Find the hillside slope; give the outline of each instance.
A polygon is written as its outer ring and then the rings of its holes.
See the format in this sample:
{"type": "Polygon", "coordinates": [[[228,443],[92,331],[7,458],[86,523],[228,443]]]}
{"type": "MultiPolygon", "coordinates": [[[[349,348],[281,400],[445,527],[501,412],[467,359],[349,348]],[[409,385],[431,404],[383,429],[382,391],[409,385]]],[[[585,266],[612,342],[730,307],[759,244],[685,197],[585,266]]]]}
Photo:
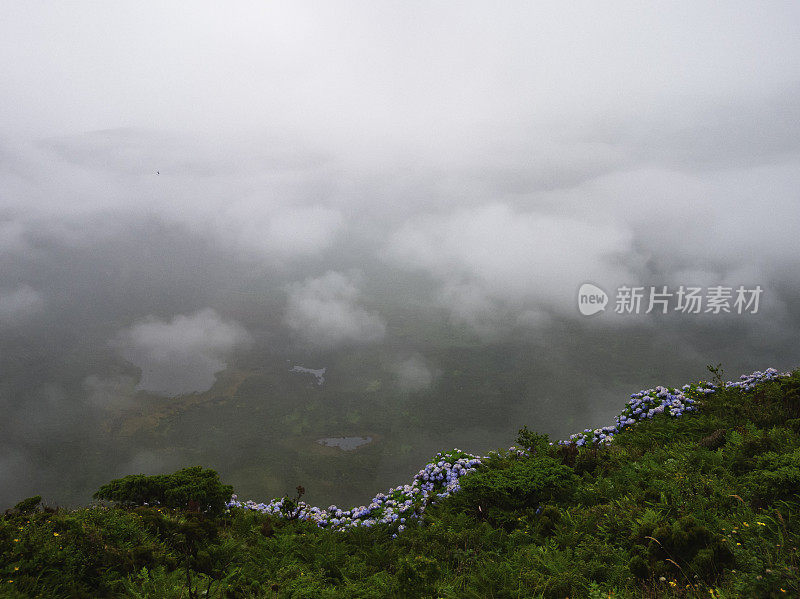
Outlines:
{"type": "Polygon", "coordinates": [[[36,497],[21,503],[0,520],[0,597],[219,597],[242,598],[269,597],[783,597],[800,595],[797,558],[800,500],[800,371],[782,375],[771,369],[745,376],[733,383],[695,382],[680,388],[656,387],[633,394],[613,426],[580,432],[557,444],[523,427],[515,447],[479,457],[456,450],[438,455],[411,480],[354,509],[316,508],[302,503],[301,495],[265,503],[218,499],[231,491],[212,472],[198,468],[162,477],[130,477],[107,484],[99,494],[120,506],[97,505],[73,511],[42,508],[36,497]]]}

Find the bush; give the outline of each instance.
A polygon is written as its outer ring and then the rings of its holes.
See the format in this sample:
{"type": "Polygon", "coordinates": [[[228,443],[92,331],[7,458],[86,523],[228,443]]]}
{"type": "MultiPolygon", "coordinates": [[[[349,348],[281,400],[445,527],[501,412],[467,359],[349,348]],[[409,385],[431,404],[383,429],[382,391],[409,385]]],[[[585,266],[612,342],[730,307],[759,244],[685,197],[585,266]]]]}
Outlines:
{"type": "Polygon", "coordinates": [[[518,431],[517,444],[533,452],[545,452],[548,450],[550,443],[548,435],[535,432],[530,430],[526,425],[518,431]]]}
{"type": "Polygon", "coordinates": [[[777,454],[773,452],[769,452],[755,459],[755,468],[745,479],[746,486],[753,497],[759,502],[766,503],[779,499],[795,499],[800,493],[800,448],[791,453],[785,454],[777,454]]]}
{"type": "Polygon", "coordinates": [[[15,505],[12,511],[13,513],[25,515],[38,511],[39,507],[42,502],[42,498],[39,494],[21,501],[15,505]]]}
{"type": "Polygon", "coordinates": [[[436,560],[423,555],[417,555],[415,556],[403,556],[400,560],[397,574],[401,591],[407,596],[411,596],[418,597],[432,594],[434,589],[434,585],[440,574],[440,567],[436,560]]]}
{"type": "MultiPolygon", "coordinates": [[[[730,549],[723,543],[721,535],[714,533],[693,516],[685,516],[671,522],[662,524],[653,531],[649,548],[650,571],[656,574],[663,574],[676,576],[681,574],[680,569],[685,566],[687,570],[696,573],[710,583],[723,568],[732,562],[733,555],[730,549]]],[[[638,575],[634,568],[641,565],[634,557],[630,568],[638,575]]]]}
{"type": "Polygon", "coordinates": [[[226,504],[233,492],[233,486],[222,484],[216,471],[196,466],[182,469],[172,474],[148,476],[142,475],[130,475],[120,479],[116,479],[103,486],[94,494],[94,498],[118,502],[124,505],[159,505],[172,508],[206,512],[212,515],[219,515],[224,512],[226,504]]]}
{"type": "Polygon", "coordinates": [[[572,469],[549,457],[541,456],[512,463],[506,468],[479,471],[463,479],[461,490],[454,498],[456,505],[481,512],[501,510],[511,511],[534,507],[544,502],[567,498],[572,495],[578,478],[572,469]]]}

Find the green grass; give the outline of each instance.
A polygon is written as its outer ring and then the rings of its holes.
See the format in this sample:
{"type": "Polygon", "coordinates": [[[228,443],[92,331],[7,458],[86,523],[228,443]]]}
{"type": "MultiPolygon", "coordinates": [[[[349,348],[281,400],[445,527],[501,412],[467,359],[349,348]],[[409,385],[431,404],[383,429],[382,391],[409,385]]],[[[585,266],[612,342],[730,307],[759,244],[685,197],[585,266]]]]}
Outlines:
{"type": "Polygon", "coordinates": [[[255,598],[259,597],[358,598],[414,597],[479,598],[787,597],[800,595],[797,551],[800,529],[800,370],[789,378],[762,384],[750,393],[724,389],[703,399],[699,412],[676,418],[661,415],[620,432],[608,447],[578,449],[541,445],[531,458],[513,458],[502,451],[462,481],[462,491],[426,511],[422,523],[411,525],[394,540],[388,527],[359,528],[346,532],[325,531],[307,522],[289,521],[239,509],[218,517],[176,508],[94,506],[73,511],[40,509],[33,500],[0,518],[0,598],[181,597],[255,598]]]}

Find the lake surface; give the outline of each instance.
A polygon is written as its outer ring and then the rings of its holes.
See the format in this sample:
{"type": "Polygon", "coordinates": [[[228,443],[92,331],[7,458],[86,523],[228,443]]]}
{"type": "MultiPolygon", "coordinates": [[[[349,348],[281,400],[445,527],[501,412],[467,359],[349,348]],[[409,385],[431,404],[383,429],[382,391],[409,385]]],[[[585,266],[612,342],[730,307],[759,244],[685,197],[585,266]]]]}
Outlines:
{"type": "Polygon", "coordinates": [[[327,368],[315,369],[307,368],[299,365],[295,365],[290,370],[290,372],[302,373],[309,374],[313,375],[317,380],[317,385],[323,385],[325,378],[324,376],[326,372],[327,368]]]}
{"type": "Polygon", "coordinates": [[[318,439],[316,443],[331,447],[337,447],[345,451],[352,451],[363,445],[369,444],[372,440],[372,436],[366,437],[333,437],[318,439]]]}

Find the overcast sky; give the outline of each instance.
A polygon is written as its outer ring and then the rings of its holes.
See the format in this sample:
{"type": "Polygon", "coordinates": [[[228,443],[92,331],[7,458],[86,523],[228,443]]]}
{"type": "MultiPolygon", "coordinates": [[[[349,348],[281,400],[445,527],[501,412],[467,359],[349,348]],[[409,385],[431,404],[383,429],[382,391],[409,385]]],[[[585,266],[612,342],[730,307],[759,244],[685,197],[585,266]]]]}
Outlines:
{"type": "MultiPolygon", "coordinates": [[[[578,286],[589,280],[612,292],[620,285],[762,285],[764,292],[759,316],[702,321],[745,336],[740,355],[786,346],[800,333],[800,16],[797,2],[143,2],[84,2],[10,1],[3,5],[0,34],[0,363],[17,377],[0,391],[19,432],[45,425],[32,405],[56,405],[77,388],[85,405],[131,399],[134,385],[168,395],[205,390],[234,353],[262,343],[324,350],[392,341],[381,297],[436,308],[488,339],[520,327],[534,335],[561,319],[581,319],[574,302],[578,286]],[[72,388],[47,361],[77,347],[101,360],[126,359],[142,373],[83,370],[72,388]],[[37,363],[42,385],[25,393],[16,392],[37,363]],[[403,291],[403,280],[415,281],[415,292],[403,291]]],[[[398,357],[397,374],[404,388],[422,388],[437,376],[436,366],[415,353],[398,357]]],[[[691,324],[674,318],[659,321],[701,358],[691,324]]],[[[605,313],[591,321],[624,329],[647,322],[605,313]]]]}
{"type": "MultiPolygon", "coordinates": [[[[711,280],[740,276],[754,283],[752,271],[797,258],[792,231],[797,230],[798,148],[800,141],[800,12],[795,3],[529,3],[361,2],[108,3],[86,2],[11,2],[0,21],[2,212],[0,239],[4,251],[24,251],[34,222],[58,222],[61,237],[72,235],[68,222],[90,236],[104,234],[83,223],[99,215],[153,215],[214,236],[225,250],[275,268],[296,257],[316,256],[355,234],[364,239],[372,253],[391,264],[423,270],[439,278],[455,272],[463,283],[502,294],[560,293],[583,277],[623,279],[643,261],[665,259],[682,270],[707,273],[711,280]],[[609,254],[626,256],[608,265],[609,254]]],[[[7,288],[7,303],[42,305],[34,287],[7,288]]]]}
{"type": "Polygon", "coordinates": [[[370,276],[381,268],[430,281],[430,301],[485,335],[497,329],[500,320],[540,328],[556,313],[576,318],[575,289],[589,280],[612,292],[619,285],[762,285],[764,319],[753,323],[776,334],[794,330],[800,263],[796,232],[800,227],[800,10],[795,3],[526,3],[366,2],[105,3],[85,2],[10,2],[0,21],[0,253],[0,326],[17,332],[47,316],[92,302],[118,324],[107,342],[139,366],[168,352],[185,371],[191,355],[205,371],[250,337],[234,315],[214,311],[208,289],[222,287],[252,290],[254,280],[268,281],[289,338],[313,348],[383,340],[386,317],[367,298],[379,285],[370,276]],[[196,344],[197,329],[212,337],[223,328],[228,336],[220,347],[196,344]],[[139,303],[123,300],[144,283],[151,289],[139,303]],[[103,300],[113,289],[118,297],[116,309],[103,300]]]}

